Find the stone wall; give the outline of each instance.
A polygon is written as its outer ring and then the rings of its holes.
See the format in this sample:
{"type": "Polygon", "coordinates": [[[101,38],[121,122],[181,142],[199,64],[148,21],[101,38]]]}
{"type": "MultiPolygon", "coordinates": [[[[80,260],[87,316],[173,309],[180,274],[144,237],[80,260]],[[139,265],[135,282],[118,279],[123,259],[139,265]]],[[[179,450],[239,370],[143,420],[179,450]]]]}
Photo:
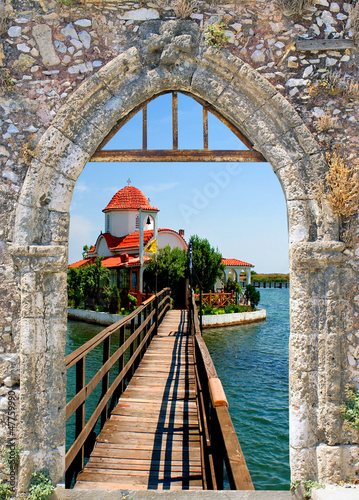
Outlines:
{"type": "MultiPolygon", "coordinates": [[[[315,51],[296,51],[296,38],[352,39],[348,3],[317,0],[301,14],[288,13],[279,6],[289,2],[247,1],[228,3],[184,2],[189,19],[177,22],[183,11],[180,2],[95,2],[89,3],[33,0],[7,1],[0,8],[0,128],[1,193],[0,202],[0,357],[0,411],[8,408],[7,394],[12,387],[19,396],[19,379],[22,384],[17,431],[23,450],[20,467],[20,489],[25,488],[31,471],[46,465],[56,483],[63,478],[64,437],[64,340],[66,333],[66,263],[70,199],[76,179],[93,152],[117,121],[150,96],[165,90],[185,90],[205,99],[243,132],[268,159],[282,184],[288,208],[291,272],[291,336],[290,359],[291,413],[291,462],[293,479],[316,479],[337,482],[359,470],[358,437],[343,425],[339,412],[346,382],[359,385],[359,304],[357,259],[359,251],[343,243],[337,218],[326,203],[319,203],[314,189],[322,180],[327,168],[322,153],[335,150],[346,151],[349,163],[358,159],[358,52],[356,48],[315,51]],[[207,46],[204,31],[207,24],[224,21],[228,41],[222,49],[207,46]]],[[[7,438],[9,430],[4,424],[0,430],[1,439],[7,438]]]]}

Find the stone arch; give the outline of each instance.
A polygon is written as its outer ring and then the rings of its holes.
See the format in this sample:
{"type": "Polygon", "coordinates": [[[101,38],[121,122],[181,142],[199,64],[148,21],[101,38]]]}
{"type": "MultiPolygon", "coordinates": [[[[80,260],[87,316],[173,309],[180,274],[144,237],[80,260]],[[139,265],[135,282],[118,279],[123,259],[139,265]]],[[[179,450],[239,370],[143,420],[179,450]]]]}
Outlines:
{"type": "Polygon", "coordinates": [[[24,488],[30,471],[46,465],[55,481],[62,481],[64,472],[65,436],[65,384],[64,347],[66,339],[66,280],[69,210],[73,189],[77,178],[99,144],[117,122],[146,100],[164,91],[185,91],[206,101],[247,136],[270,163],[282,185],[288,209],[291,278],[291,357],[290,361],[291,423],[290,434],[292,477],[296,479],[341,479],[349,467],[338,469],[336,459],[343,451],[342,443],[352,442],[342,430],[339,414],[340,396],[346,374],[343,362],[343,325],[348,312],[344,311],[334,317],[332,307],[341,300],[347,270],[342,245],[338,240],[338,224],[328,208],[319,206],[313,193],[313,186],[319,182],[326,170],[326,164],[315,141],[297,113],[272,85],[247,64],[228,52],[210,48],[203,43],[198,26],[190,21],[155,21],[142,24],[137,43],[117,57],[83,83],[60,110],[38,145],[37,154],[29,169],[20,196],[14,229],[12,252],[15,266],[20,276],[22,305],[20,351],[21,367],[21,438],[24,451],[21,465],[20,488],[24,488]]]}

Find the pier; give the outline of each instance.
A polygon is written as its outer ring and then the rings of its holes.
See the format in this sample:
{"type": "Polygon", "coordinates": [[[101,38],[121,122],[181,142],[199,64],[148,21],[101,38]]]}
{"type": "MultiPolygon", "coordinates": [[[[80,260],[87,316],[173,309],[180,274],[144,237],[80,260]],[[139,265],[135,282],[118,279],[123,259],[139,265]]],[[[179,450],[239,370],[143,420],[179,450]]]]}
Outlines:
{"type": "Polygon", "coordinates": [[[193,293],[190,294],[188,310],[170,310],[170,289],[165,289],[146,301],[127,317],[110,326],[66,357],[67,369],[76,365],[76,395],[67,403],[67,418],[76,413],[76,437],[66,456],[66,487],[73,485],[75,490],[85,489],[220,490],[224,488],[224,468],[226,468],[230,489],[253,490],[253,485],[228,410],[228,403],[211,358],[202,337],[193,293]],[[103,365],[89,382],[85,377],[85,356],[99,345],[103,345],[103,365]],[[85,404],[88,397],[98,383],[102,384],[102,394],[95,411],[86,421],[85,404]],[[116,332],[119,340],[116,350],[111,349],[111,338],[116,332]],[[117,375],[110,384],[109,372],[114,366],[117,375]],[[98,420],[101,428],[95,439],[94,430],[98,420]]]}

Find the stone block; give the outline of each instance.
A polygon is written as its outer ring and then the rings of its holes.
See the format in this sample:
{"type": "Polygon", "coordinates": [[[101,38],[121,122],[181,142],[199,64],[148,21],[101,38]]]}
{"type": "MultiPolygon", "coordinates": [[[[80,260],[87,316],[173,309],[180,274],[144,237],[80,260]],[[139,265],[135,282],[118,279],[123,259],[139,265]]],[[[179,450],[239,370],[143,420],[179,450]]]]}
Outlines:
{"type": "Polygon", "coordinates": [[[300,449],[296,449],[290,446],[290,456],[291,478],[292,482],[297,480],[302,481],[309,480],[317,480],[317,466],[316,462],[317,460],[316,451],[315,447],[300,449]]]}
{"type": "Polygon", "coordinates": [[[52,66],[60,64],[60,60],[56,52],[52,42],[52,33],[51,29],[48,25],[44,24],[39,24],[34,26],[32,32],[38,46],[43,63],[46,66],[52,66]]]}
{"type": "MultiPolygon", "coordinates": [[[[289,347],[290,355],[289,353],[291,370],[294,370],[294,377],[296,377],[295,372],[300,370],[311,371],[316,371],[318,367],[317,346],[318,342],[317,335],[312,325],[307,330],[303,328],[303,334],[295,334],[291,333],[289,347]]],[[[300,315],[303,319],[309,316],[308,311],[302,309],[302,314],[300,315]]]]}
{"type": "MultiPolygon", "coordinates": [[[[200,64],[196,70],[192,78],[191,87],[194,93],[214,106],[218,98],[222,93],[226,86],[226,82],[215,74],[204,64],[200,64]]],[[[229,97],[223,96],[224,100],[229,97]]]]}
{"type": "Polygon", "coordinates": [[[60,290],[67,291],[67,272],[45,273],[43,275],[43,288],[44,292],[56,291],[60,290]]]}
{"type": "Polygon", "coordinates": [[[48,190],[43,193],[51,197],[47,207],[52,211],[68,213],[70,207],[73,191],[75,185],[75,181],[69,179],[63,175],[56,172],[50,179],[48,186],[48,190]]]}
{"type": "Polygon", "coordinates": [[[341,480],[342,472],[342,466],[341,466],[343,457],[342,448],[340,445],[333,446],[329,446],[324,444],[320,444],[317,448],[318,474],[319,481],[324,483],[333,484],[337,483],[341,480]]]}
{"type": "Polygon", "coordinates": [[[23,318],[39,318],[43,317],[44,305],[43,291],[30,292],[26,292],[22,291],[21,296],[21,313],[23,318]]]}
{"type": "Polygon", "coordinates": [[[6,353],[0,354],[0,379],[1,383],[8,376],[14,374],[14,375],[19,374],[20,369],[19,364],[19,355],[16,351],[16,353],[6,353]]]}
{"type": "Polygon", "coordinates": [[[25,206],[19,203],[16,211],[15,228],[14,235],[13,239],[20,245],[28,245],[34,242],[32,238],[35,222],[35,218],[36,212],[35,208],[31,206],[25,206]]]}
{"type": "Polygon", "coordinates": [[[70,217],[68,213],[61,213],[54,211],[49,211],[49,221],[51,242],[57,244],[67,245],[68,241],[69,229],[70,217]]]}
{"type": "Polygon", "coordinates": [[[276,172],[277,177],[281,185],[287,201],[302,200],[307,200],[309,197],[307,185],[303,178],[302,174],[298,168],[292,164],[290,164],[282,168],[279,168],[276,172]]]}
{"type": "Polygon", "coordinates": [[[308,206],[305,200],[287,200],[287,207],[289,227],[289,242],[291,247],[295,243],[302,242],[306,242],[309,238],[310,227],[309,223],[310,217],[308,206]]]}
{"type": "MultiPolygon", "coordinates": [[[[45,329],[44,322],[43,318],[21,318],[21,332],[20,345],[21,353],[28,355],[42,355],[46,352],[48,348],[45,329]]],[[[24,376],[22,372],[22,381],[24,376]]]]}
{"type": "MultiPolygon", "coordinates": [[[[90,159],[91,156],[88,151],[77,145],[72,142],[69,142],[64,149],[62,154],[56,164],[56,169],[69,179],[76,181],[86,164],[90,159]]],[[[97,132],[97,137],[99,135],[97,132]]]]}
{"type": "Polygon", "coordinates": [[[44,299],[44,317],[47,318],[51,317],[54,318],[66,318],[67,312],[67,289],[63,290],[46,292],[44,299]]]}
{"type": "Polygon", "coordinates": [[[136,47],[132,47],[125,52],[121,54],[111,61],[98,71],[97,75],[98,77],[110,92],[118,93],[119,89],[121,86],[134,80],[143,70],[143,66],[140,59],[138,50],[136,47]]]}

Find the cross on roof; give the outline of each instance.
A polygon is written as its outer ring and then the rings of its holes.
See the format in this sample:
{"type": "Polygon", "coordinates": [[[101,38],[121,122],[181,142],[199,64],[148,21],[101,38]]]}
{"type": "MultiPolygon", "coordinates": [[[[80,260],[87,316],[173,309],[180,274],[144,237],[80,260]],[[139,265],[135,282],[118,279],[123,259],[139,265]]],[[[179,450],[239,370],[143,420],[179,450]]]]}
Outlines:
{"type": "Polygon", "coordinates": [[[132,185],[131,184],[131,180],[129,177],[127,181],[128,186],[132,185]]]}

